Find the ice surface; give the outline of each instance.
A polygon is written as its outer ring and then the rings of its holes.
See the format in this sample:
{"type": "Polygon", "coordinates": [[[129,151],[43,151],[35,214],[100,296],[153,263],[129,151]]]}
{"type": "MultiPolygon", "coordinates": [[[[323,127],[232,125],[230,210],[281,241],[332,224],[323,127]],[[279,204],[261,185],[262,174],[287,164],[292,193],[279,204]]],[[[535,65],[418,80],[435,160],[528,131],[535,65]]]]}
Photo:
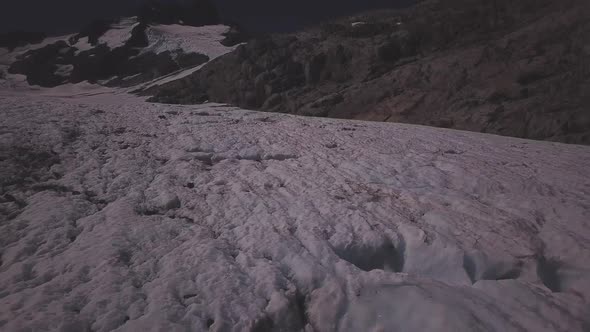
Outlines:
{"type": "Polygon", "coordinates": [[[260,113],[220,105],[180,106],[152,104],[88,84],[24,93],[0,92],[0,331],[572,331],[588,331],[590,324],[590,229],[590,148],[401,124],[368,123],[260,113]]]}

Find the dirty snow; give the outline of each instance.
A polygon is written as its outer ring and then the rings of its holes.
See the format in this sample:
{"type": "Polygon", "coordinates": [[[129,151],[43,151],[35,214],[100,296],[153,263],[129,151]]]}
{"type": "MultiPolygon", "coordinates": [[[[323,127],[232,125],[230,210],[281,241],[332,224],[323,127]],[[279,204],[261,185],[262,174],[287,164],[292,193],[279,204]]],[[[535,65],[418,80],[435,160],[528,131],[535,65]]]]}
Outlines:
{"type": "Polygon", "coordinates": [[[0,331],[523,331],[587,331],[590,326],[590,230],[590,148],[583,147],[400,124],[369,123],[252,112],[220,105],[176,106],[146,103],[134,97],[86,87],[71,95],[56,93],[0,93],[0,180],[0,331]]]}

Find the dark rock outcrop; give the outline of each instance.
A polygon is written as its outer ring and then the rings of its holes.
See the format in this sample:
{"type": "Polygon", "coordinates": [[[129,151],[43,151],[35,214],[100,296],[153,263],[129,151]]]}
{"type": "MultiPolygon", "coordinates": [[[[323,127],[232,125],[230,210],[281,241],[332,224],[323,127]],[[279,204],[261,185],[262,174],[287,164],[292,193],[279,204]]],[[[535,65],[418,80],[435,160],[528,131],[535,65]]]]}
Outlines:
{"type": "Polygon", "coordinates": [[[503,0],[488,2],[473,0],[454,0],[445,2],[425,1],[408,10],[377,12],[339,20],[291,35],[278,35],[254,40],[231,53],[208,64],[200,71],[186,78],[144,92],[155,96],[151,100],[169,103],[193,103],[207,100],[227,103],[265,111],[317,116],[414,123],[537,139],[590,144],[590,50],[586,42],[590,39],[590,3],[582,0],[553,1],[503,0]]]}
{"type": "Polygon", "coordinates": [[[148,26],[146,23],[140,22],[139,24],[132,29],[131,36],[129,40],[127,41],[126,46],[131,47],[139,47],[139,48],[148,46],[149,43],[148,38],[146,34],[146,30],[148,26]]]}
{"type": "Polygon", "coordinates": [[[81,32],[70,38],[69,43],[73,44],[77,43],[80,38],[88,37],[88,42],[92,45],[97,45],[99,38],[105,34],[111,27],[114,21],[110,20],[95,20],[83,28],[81,32]]]}
{"type": "MultiPolygon", "coordinates": [[[[174,50],[157,53],[144,49],[150,45],[146,31],[150,25],[163,24],[178,24],[200,26],[221,23],[216,7],[209,0],[178,0],[172,1],[152,0],[140,8],[137,21],[99,20],[94,21],[66,41],[61,41],[29,51],[18,58],[8,69],[9,73],[26,75],[28,83],[45,87],[52,87],[66,83],[74,83],[86,81],[118,86],[129,86],[148,81],[184,68],[201,65],[209,60],[208,56],[197,53],[187,53],[182,50],[174,50]],[[112,48],[99,40],[111,29],[121,29],[121,22],[134,25],[124,45],[112,48]],[[91,48],[80,51],[74,46],[83,38],[87,38],[91,48]]],[[[15,47],[27,41],[41,41],[43,36],[32,34],[13,34],[2,37],[0,47],[15,47]]],[[[244,41],[245,35],[239,28],[234,27],[226,34],[225,45],[234,45],[244,41]]]]}
{"type": "Polygon", "coordinates": [[[127,86],[151,80],[187,67],[200,65],[210,60],[206,55],[196,53],[176,54],[168,51],[157,54],[150,52],[141,53],[140,49],[127,45],[112,49],[103,44],[97,46],[89,50],[76,53],[76,49],[64,41],[59,41],[39,49],[27,52],[19,59],[9,67],[9,73],[26,75],[29,84],[47,87],[52,87],[66,83],[77,83],[83,81],[95,82],[108,80],[107,85],[118,86],[127,86]],[[69,68],[68,73],[60,72],[60,68],[69,68]]]}
{"type": "Polygon", "coordinates": [[[8,72],[14,74],[25,74],[30,84],[45,86],[56,86],[64,83],[68,80],[57,74],[59,66],[68,64],[67,58],[73,56],[74,50],[70,48],[68,44],[64,41],[59,41],[34,51],[30,51],[24,54],[22,58],[9,67],[8,72]]]}
{"type": "Polygon", "coordinates": [[[106,21],[95,21],[80,32],[67,41],[59,41],[40,48],[31,50],[20,56],[8,69],[9,73],[26,75],[29,84],[47,87],[52,87],[66,83],[77,83],[83,81],[94,83],[101,81],[105,84],[112,86],[129,86],[148,81],[184,68],[201,65],[209,60],[208,56],[196,53],[185,53],[181,50],[156,53],[142,49],[149,46],[146,30],[149,25],[138,21],[131,31],[129,37],[123,46],[111,48],[105,43],[99,43],[100,37],[110,30],[116,22],[106,21]],[[88,50],[80,51],[74,46],[80,39],[87,37],[89,43],[94,46],[88,50]]]}
{"type": "Polygon", "coordinates": [[[240,25],[231,23],[226,23],[230,25],[230,30],[224,34],[224,38],[221,42],[222,45],[229,47],[234,46],[238,44],[246,42],[252,38],[250,34],[242,27],[240,25]]]}

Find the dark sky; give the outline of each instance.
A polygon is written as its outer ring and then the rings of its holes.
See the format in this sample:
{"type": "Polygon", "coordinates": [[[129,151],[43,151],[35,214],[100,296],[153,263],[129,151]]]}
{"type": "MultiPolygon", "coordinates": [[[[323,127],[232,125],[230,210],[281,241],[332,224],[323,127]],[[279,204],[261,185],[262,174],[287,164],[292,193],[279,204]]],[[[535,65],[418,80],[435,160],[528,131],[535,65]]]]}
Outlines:
{"type": "MultiPolygon", "coordinates": [[[[240,23],[247,29],[256,32],[281,32],[294,30],[308,24],[312,24],[327,18],[345,15],[369,9],[406,6],[414,0],[256,0],[211,0],[218,6],[223,18],[240,23]]],[[[0,32],[15,30],[41,31],[53,34],[58,33],[78,31],[80,27],[97,18],[109,18],[124,15],[130,15],[142,0],[1,0],[5,2],[0,6],[0,32]]]]}

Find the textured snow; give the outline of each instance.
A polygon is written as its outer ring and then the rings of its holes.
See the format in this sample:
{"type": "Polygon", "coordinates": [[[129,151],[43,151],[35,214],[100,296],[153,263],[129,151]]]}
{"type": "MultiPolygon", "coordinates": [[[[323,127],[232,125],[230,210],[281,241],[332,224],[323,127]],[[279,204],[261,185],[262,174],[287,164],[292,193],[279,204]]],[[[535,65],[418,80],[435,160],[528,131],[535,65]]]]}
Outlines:
{"type": "Polygon", "coordinates": [[[590,148],[401,124],[368,123],[260,113],[218,105],[180,106],[149,104],[129,95],[116,95],[88,85],[24,94],[0,93],[0,165],[0,254],[0,331],[518,331],[587,331],[590,326],[590,229],[590,148]]]}
{"type": "MultiPolygon", "coordinates": [[[[235,50],[239,45],[227,47],[219,43],[225,38],[223,34],[230,30],[229,26],[220,25],[197,27],[177,25],[158,25],[160,26],[149,27],[146,31],[150,45],[144,49],[144,52],[150,51],[157,53],[182,50],[186,53],[194,52],[207,55],[211,60],[235,50]]],[[[205,64],[180,70],[142,85],[142,89],[160,85],[186,77],[201,69],[205,64]]]]}
{"type": "Polygon", "coordinates": [[[186,53],[194,52],[207,55],[211,60],[231,51],[237,47],[226,47],[219,42],[226,38],[222,35],[230,30],[229,26],[222,25],[215,25],[198,27],[179,25],[158,25],[149,27],[146,32],[148,38],[149,46],[143,51],[152,51],[157,54],[167,51],[171,51],[182,50],[186,53]]]}

